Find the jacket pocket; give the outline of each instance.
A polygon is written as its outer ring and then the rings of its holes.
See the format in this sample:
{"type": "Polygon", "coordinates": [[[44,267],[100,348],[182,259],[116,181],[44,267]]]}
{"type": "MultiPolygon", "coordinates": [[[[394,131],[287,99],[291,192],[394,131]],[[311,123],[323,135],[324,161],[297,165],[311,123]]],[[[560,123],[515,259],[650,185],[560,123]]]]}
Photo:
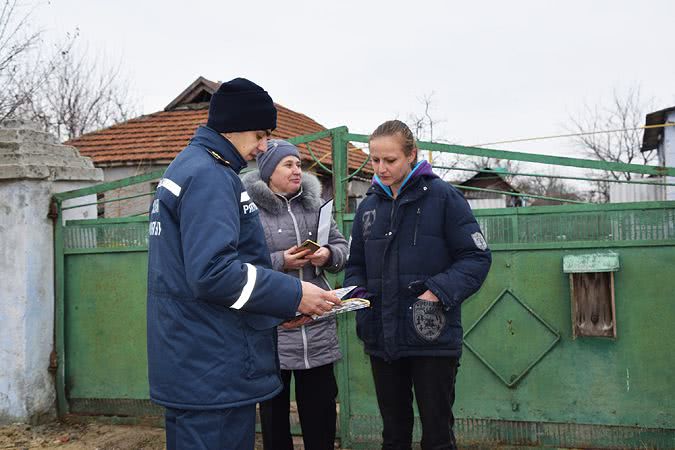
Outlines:
{"type": "Polygon", "coordinates": [[[276,328],[261,330],[255,330],[243,324],[244,335],[246,340],[247,352],[244,368],[244,374],[246,378],[251,379],[265,377],[276,373],[277,369],[276,342],[275,343],[276,328]]]}
{"type": "Polygon", "coordinates": [[[449,344],[452,340],[452,330],[447,317],[444,311],[442,303],[424,300],[414,297],[409,297],[405,303],[406,307],[404,314],[402,316],[403,322],[402,326],[403,334],[403,340],[406,345],[419,346],[423,346],[439,344],[449,344]]]}
{"type": "Polygon", "coordinates": [[[356,330],[358,338],[364,342],[368,346],[372,346],[376,344],[379,331],[378,323],[374,320],[375,318],[372,308],[365,308],[360,310],[356,311],[356,330]]]}

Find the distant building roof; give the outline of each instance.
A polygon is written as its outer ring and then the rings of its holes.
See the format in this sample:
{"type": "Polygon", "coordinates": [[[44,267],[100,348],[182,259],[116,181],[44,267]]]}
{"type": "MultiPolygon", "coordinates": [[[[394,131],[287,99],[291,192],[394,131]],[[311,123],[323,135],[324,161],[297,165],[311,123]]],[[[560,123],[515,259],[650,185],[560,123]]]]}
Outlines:
{"type": "MultiPolygon", "coordinates": [[[[208,115],[208,106],[211,96],[221,84],[199,77],[162,111],[146,115],[70,140],[65,144],[77,147],[81,154],[91,158],[97,167],[106,167],[138,164],[142,162],[151,162],[157,164],[167,164],[184,148],[198,126],[206,123],[208,115]]],[[[275,103],[278,111],[278,126],[272,137],[284,139],[325,130],[326,128],[307,116],[275,103]]],[[[313,153],[327,166],[332,166],[331,147],[331,140],[328,138],[310,143],[313,153]]],[[[350,145],[348,159],[350,169],[357,169],[368,157],[362,150],[350,145]]],[[[314,161],[305,145],[301,145],[300,150],[303,161],[314,161]]],[[[370,166],[366,165],[362,170],[366,173],[372,173],[370,166]]]]}
{"type": "MultiPolygon", "coordinates": [[[[649,151],[658,148],[663,136],[664,128],[646,128],[644,130],[641,151],[649,151]]],[[[665,124],[669,112],[675,111],[675,106],[667,108],[661,110],[649,113],[646,116],[645,125],[650,125],[665,124]]]]}
{"type": "MultiPolygon", "coordinates": [[[[493,169],[488,167],[484,167],[481,172],[478,172],[470,178],[458,184],[463,186],[517,193],[519,192],[511,184],[506,181],[505,174],[506,170],[502,168],[497,168],[493,169]]],[[[482,191],[462,190],[466,198],[496,198],[506,194],[482,191]]]]}

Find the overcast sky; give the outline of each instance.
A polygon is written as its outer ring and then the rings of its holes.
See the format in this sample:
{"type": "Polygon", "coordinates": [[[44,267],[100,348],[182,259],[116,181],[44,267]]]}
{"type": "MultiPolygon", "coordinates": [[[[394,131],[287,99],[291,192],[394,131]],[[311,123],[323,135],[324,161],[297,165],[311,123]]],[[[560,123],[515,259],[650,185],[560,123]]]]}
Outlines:
{"type": "MultiPolygon", "coordinates": [[[[120,61],[144,114],[160,110],[199,76],[221,81],[244,75],[264,87],[278,103],[311,117],[327,127],[346,125],[354,132],[368,134],[383,120],[422,112],[421,98],[433,92],[432,115],[439,122],[436,136],[466,145],[566,132],[570,115],[581,110],[584,103],[594,104],[608,101],[613,91],[638,86],[657,109],[675,105],[675,1],[573,0],[474,1],[307,1],[289,0],[262,2],[251,1],[53,0],[37,5],[33,18],[53,39],[79,27],[80,41],[87,44],[90,52],[104,54],[109,61],[120,61]]],[[[496,148],[572,155],[570,141],[561,140],[538,143],[492,146],[496,148]]]]}

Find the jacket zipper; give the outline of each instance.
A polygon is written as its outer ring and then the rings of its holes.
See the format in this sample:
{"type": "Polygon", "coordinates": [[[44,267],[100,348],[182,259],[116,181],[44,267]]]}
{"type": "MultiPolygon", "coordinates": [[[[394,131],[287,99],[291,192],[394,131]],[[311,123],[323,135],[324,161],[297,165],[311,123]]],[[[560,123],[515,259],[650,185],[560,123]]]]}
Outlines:
{"type": "Polygon", "coordinates": [[[413,246],[416,246],[417,236],[419,221],[420,219],[421,209],[419,206],[417,209],[415,227],[414,229],[413,246]]]}
{"type": "Polygon", "coordinates": [[[392,199],[392,206],[390,214],[390,222],[389,227],[390,229],[388,234],[390,237],[393,233],[394,223],[395,214],[396,212],[396,208],[397,204],[396,199],[392,199]]]}
{"type": "MultiPolygon", "coordinates": [[[[292,211],[291,205],[291,201],[301,194],[302,190],[297,195],[289,200],[282,196],[279,196],[286,201],[287,207],[288,212],[292,219],[296,236],[297,246],[301,243],[301,238],[297,221],[292,211]]],[[[305,326],[304,324],[300,329],[303,343],[303,357],[306,369],[310,368],[308,357],[308,341],[305,326]]],[[[299,270],[299,279],[303,282],[304,274],[302,266],[299,270]]]]}

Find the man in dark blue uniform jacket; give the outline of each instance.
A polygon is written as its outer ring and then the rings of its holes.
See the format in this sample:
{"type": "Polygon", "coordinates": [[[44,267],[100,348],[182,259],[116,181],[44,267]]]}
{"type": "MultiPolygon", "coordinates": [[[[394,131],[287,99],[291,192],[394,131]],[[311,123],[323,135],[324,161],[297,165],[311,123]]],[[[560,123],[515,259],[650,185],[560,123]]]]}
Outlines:
{"type": "Polygon", "coordinates": [[[268,93],[249,80],[238,78],[222,84],[211,100],[207,125],[198,128],[190,143],[171,163],[160,182],[150,212],[147,322],[150,399],[166,408],[167,449],[254,449],[255,404],[275,396],[281,389],[275,345],[276,325],[297,313],[322,314],[338,301],[333,295],[315,286],[271,269],[271,263],[257,209],[242,186],[238,174],[256,154],[266,150],[267,137],[276,126],[276,109],[268,93]]]}

